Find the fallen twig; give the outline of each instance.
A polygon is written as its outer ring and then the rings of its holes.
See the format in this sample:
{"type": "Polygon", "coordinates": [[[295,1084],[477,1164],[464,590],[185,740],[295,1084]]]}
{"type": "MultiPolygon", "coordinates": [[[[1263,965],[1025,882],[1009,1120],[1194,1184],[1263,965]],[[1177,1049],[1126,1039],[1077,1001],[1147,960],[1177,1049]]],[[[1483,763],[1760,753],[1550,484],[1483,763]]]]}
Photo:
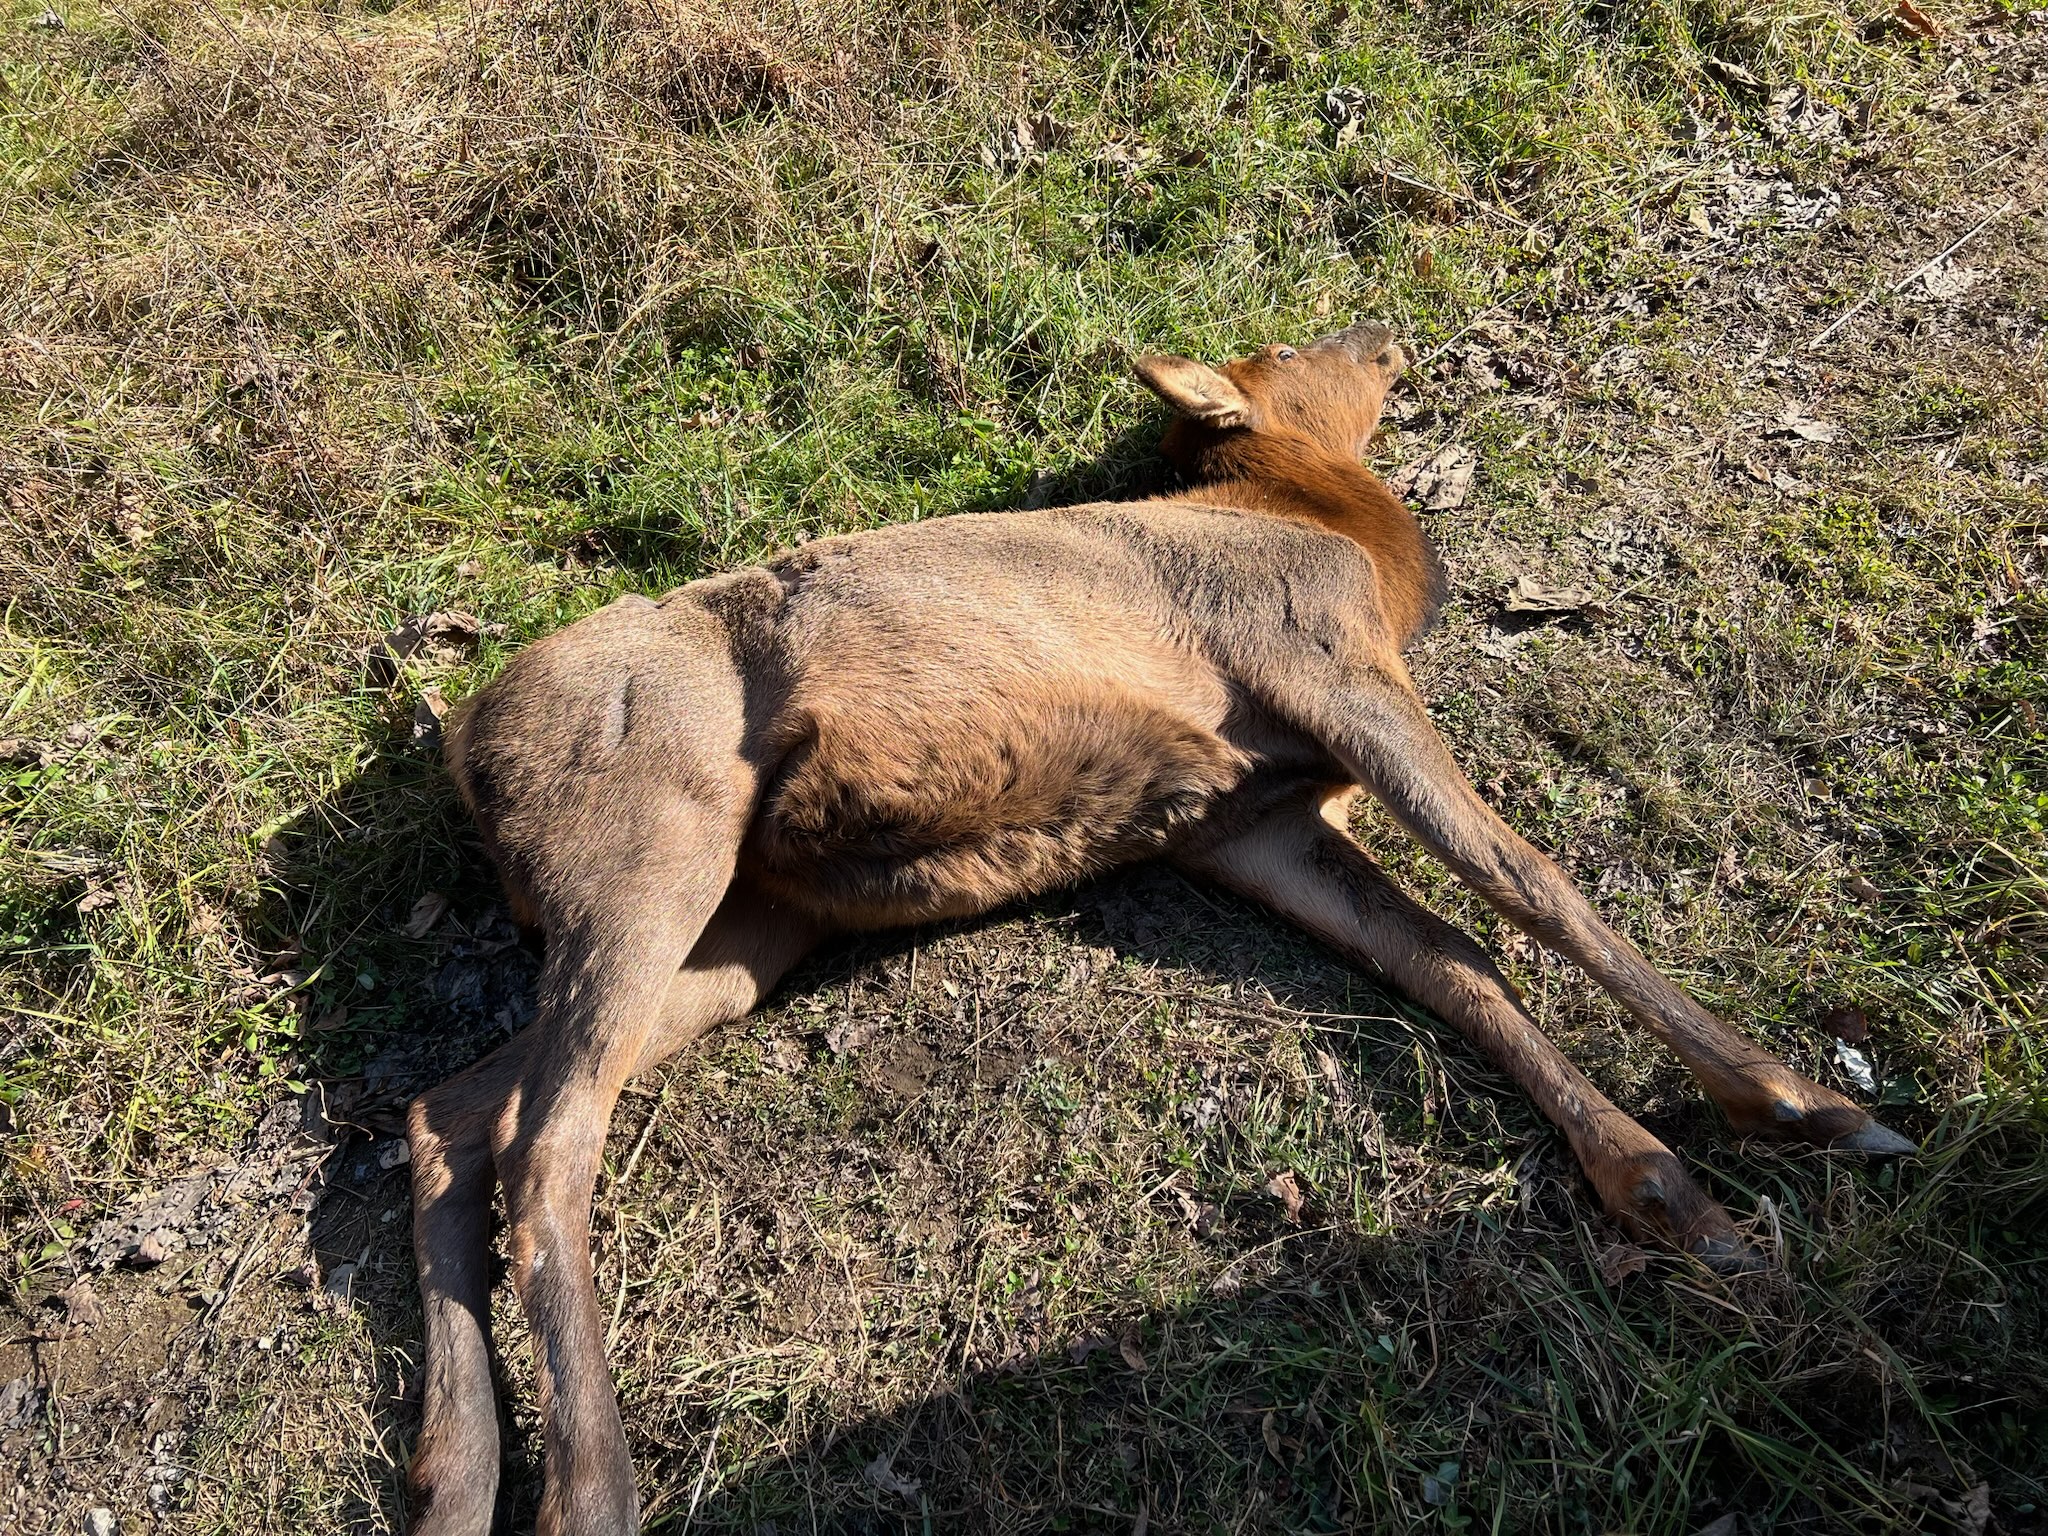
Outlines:
{"type": "Polygon", "coordinates": [[[2015,207],[2016,199],[2008,198],[2006,202],[1941,251],[1885,290],[1873,291],[1846,311],[1807,344],[1807,351],[1815,350],[1852,318],[1880,298],[1895,295],[1964,245],[1992,223],[2015,207]]]}

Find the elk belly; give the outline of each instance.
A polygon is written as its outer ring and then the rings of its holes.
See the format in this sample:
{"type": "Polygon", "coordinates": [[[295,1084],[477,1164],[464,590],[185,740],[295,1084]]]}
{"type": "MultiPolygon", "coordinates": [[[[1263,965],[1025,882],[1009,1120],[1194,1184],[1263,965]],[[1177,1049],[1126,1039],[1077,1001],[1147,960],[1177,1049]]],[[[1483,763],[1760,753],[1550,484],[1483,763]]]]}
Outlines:
{"type": "Polygon", "coordinates": [[[900,706],[817,715],[770,785],[750,838],[755,875],[777,895],[844,925],[870,927],[957,917],[1080,880],[1114,865],[1154,854],[1244,778],[1246,757],[1201,724],[1147,700],[1081,696],[1057,699],[979,701],[905,720],[900,706]]]}

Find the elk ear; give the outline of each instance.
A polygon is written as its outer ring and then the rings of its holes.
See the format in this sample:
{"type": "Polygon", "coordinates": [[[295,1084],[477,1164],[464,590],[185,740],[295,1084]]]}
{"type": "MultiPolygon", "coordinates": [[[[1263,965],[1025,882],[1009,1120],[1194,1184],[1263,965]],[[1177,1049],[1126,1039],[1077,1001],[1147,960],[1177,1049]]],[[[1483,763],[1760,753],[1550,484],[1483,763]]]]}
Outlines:
{"type": "Polygon", "coordinates": [[[1133,367],[1137,378],[1181,415],[1204,424],[1221,428],[1245,426],[1252,422],[1256,410],[1251,400],[1225,375],[1201,362],[1178,356],[1150,355],[1138,358],[1133,367]]]}

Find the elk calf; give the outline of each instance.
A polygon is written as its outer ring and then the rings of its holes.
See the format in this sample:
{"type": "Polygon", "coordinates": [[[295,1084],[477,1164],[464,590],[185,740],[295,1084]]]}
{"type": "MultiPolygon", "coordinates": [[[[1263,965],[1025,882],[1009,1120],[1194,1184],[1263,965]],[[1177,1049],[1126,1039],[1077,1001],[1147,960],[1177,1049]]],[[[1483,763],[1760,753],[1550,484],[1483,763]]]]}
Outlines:
{"type": "Polygon", "coordinates": [[[488,1530],[499,1468],[487,1351],[490,1198],[504,1188],[513,1282],[534,1334],[547,1450],[540,1532],[611,1535],[637,1528],[636,1487],[606,1362],[587,1237],[593,1188],[614,1101],[627,1078],[752,1007],[827,934],[961,917],[1154,856],[1261,902],[1425,1004],[1513,1077],[1564,1134],[1607,1211],[1624,1229],[1732,1268],[1751,1260],[1729,1218],[1656,1139],[1609,1101],[1552,1044],[1478,944],[1404,895],[1347,832],[1346,805],[1361,787],[1508,919],[1577,962],[1687,1064],[1739,1131],[1885,1155],[1912,1149],[1850,1101],[1796,1074],[1680,992],[1479,798],[1432,727],[1401,658],[1443,598],[1442,568],[1413,517],[1359,461],[1404,358],[1385,327],[1363,323],[1308,347],[1272,346],[1220,369],[1175,356],[1142,358],[1136,372],[1176,413],[1162,446],[1191,488],[1147,501],[933,520],[815,542],[762,567],[701,580],[656,601],[631,596],[531,647],[451,718],[448,761],[521,918],[547,936],[538,1015],[520,1037],[415,1102],[411,1112],[416,1243],[427,1322],[424,1420],[411,1472],[417,1531],[439,1536],[488,1530]]]}

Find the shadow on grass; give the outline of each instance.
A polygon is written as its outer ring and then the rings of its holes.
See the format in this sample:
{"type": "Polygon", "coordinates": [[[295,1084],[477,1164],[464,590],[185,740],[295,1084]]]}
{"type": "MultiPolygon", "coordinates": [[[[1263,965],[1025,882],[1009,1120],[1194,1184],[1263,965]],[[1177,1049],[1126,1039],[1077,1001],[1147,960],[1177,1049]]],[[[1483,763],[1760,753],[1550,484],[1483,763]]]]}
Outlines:
{"type": "MultiPolygon", "coordinates": [[[[2013,1293],[2031,1262],[2024,1204],[2048,1191],[2039,1145],[2009,1131],[1964,1131],[1936,1150],[1912,1193],[1872,1197],[1865,1246],[1848,1239],[1839,1200],[1859,1198],[1822,1159],[1749,1158],[1713,1141],[1704,1109],[1658,1129],[1759,1188],[1725,1192],[1746,1211],[1767,1188],[1792,1227],[1793,1268],[1725,1287],[1680,1260],[1647,1255],[1643,1272],[1607,1276],[1612,1244],[1563,1149],[1541,1130],[1518,1156],[1519,1208],[1469,1211],[1376,1236],[1312,1210],[1299,1228],[1255,1196],[1229,1212],[1208,1257],[1223,1262],[1196,1301],[1130,1309],[1080,1337],[1048,1337],[997,1361],[933,1337],[904,1345],[932,1356],[925,1387],[893,1410],[821,1414],[779,1371],[693,1356],[676,1391],[691,1411],[648,1414],[672,1385],[643,1366],[627,1410],[651,1531],[769,1532],[1353,1530],[1417,1526],[1687,1531],[1736,1511],[1755,1529],[1964,1529],[1972,1490],[1991,1483],[2004,1532],[2037,1531],[2042,1469],[2028,1451],[2048,1422],[2041,1391],[2022,1386],[2042,1299],[2013,1293]],[[1966,1253],[1995,1280],[1950,1274],[1966,1253]],[[2006,1223],[2003,1244],[1977,1240],[1986,1221],[2006,1223]]],[[[406,1174],[374,1109],[339,1155],[311,1227],[321,1266],[363,1265],[354,1295],[381,1361],[370,1477],[382,1497],[352,1517],[363,1530],[400,1522],[403,1476],[389,1454],[415,1435],[418,1316],[406,1231],[406,1174]]],[[[1275,927],[1247,907],[1210,905],[1170,872],[1142,868],[1040,903],[1030,914],[1072,940],[1196,977],[1271,983],[1307,1011],[1356,1016],[1355,994],[1302,988],[1300,970],[1273,952],[1275,927]]],[[[396,1100],[459,1067],[515,1027],[529,1007],[534,955],[495,920],[444,937],[436,967],[413,982],[439,1000],[419,1031],[378,1036],[357,1103],[396,1100]]],[[[538,1445],[519,1332],[499,1291],[505,1457],[498,1530],[531,1530],[539,1492],[538,1445]]],[[[821,950],[778,993],[778,1003],[837,991],[943,935],[925,931],[840,941],[821,950]]],[[[1414,1039],[1389,1024],[1325,1031],[1358,1082],[1394,1076],[1414,1039]]],[[[487,912],[488,874],[472,856],[457,888],[487,912]]],[[[791,1376],[835,1343],[790,1335],[791,1376]]],[[[388,892],[379,916],[397,916],[409,892],[388,892]]],[[[711,1180],[746,1178],[745,1158],[711,1180]]]]}

